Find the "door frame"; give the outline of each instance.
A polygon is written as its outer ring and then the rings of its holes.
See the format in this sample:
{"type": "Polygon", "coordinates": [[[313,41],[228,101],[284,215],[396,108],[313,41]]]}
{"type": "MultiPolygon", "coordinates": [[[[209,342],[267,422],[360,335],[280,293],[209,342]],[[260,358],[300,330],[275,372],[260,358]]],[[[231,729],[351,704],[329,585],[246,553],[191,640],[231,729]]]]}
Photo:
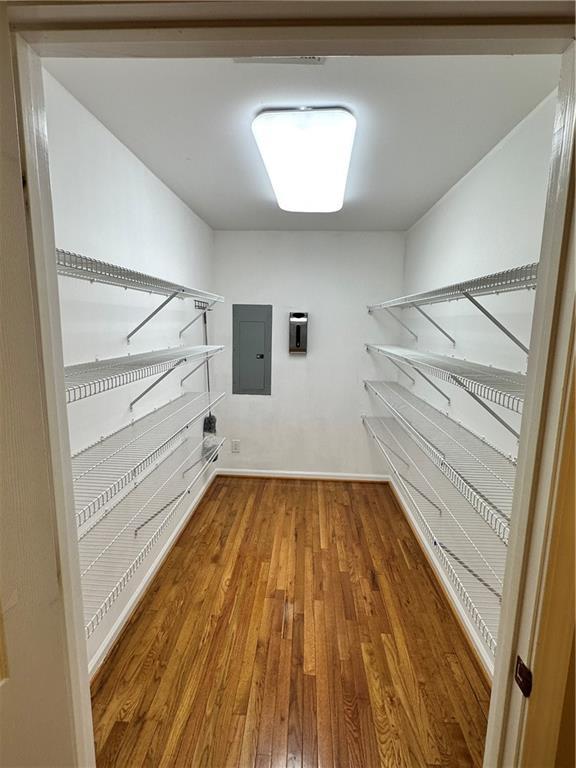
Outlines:
{"type": "MultiPolygon", "coordinates": [[[[90,21],[91,5],[56,5],[58,20],[47,21],[44,8],[30,21],[30,5],[25,19],[15,3],[10,8],[17,65],[16,100],[26,184],[30,241],[25,244],[37,269],[34,300],[44,358],[45,415],[51,439],[50,470],[59,491],[56,510],[63,567],[62,591],[68,629],[71,687],[81,705],[76,714],[75,731],[78,765],[91,765],[91,719],[87,706],[87,677],[79,668],[83,638],[78,623],[79,592],[74,573],[76,543],[69,523],[72,498],[66,450],[68,443],[65,411],[59,386],[62,376],[62,348],[56,313],[46,311],[58,296],[53,258],[54,241],[39,56],[134,56],[183,57],[271,55],[389,55],[535,53],[564,53],[554,136],[529,366],[529,381],[518,473],[519,481],[505,582],[502,617],[484,763],[488,767],[513,765],[523,750],[527,706],[511,676],[517,652],[530,666],[542,630],[539,619],[548,554],[554,547],[557,529],[553,468],[557,463],[567,396],[565,387],[570,361],[570,310],[574,302],[568,243],[573,212],[574,70],[573,28],[567,20],[513,20],[490,17],[464,21],[423,19],[421,5],[404,0],[407,12],[402,20],[383,17],[367,23],[349,18],[314,20],[306,17],[307,2],[287,0],[282,5],[301,8],[301,19],[279,20],[272,15],[264,24],[241,18],[243,11],[237,4],[236,20],[223,19],[224,3],[212,3],[213,15],[209,20],[171,21],[161,3],[131,4],[141,18],[137,29],[118,19],[119,3],[100,4],[98,21],[90,21]]],[[[14,196],[25,197],[21,185],[14,185],[14,196]]],[[[337,18],[341,5],[336,0],[330,4],[337,18]]],[[[466,4],[460,1],[450,4],[453,10],[466,4]]],[[[263,9],[277,4],[261,2],[263,9]]]]}

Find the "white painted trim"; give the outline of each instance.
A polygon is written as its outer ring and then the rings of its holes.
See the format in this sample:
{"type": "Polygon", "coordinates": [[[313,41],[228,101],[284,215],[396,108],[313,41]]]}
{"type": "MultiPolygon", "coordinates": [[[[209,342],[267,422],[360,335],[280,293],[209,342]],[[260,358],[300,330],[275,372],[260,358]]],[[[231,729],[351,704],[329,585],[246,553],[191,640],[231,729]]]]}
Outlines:
{"type": "Polygon", "coordinates": [[[60,312],[55,261],[55,241],[48,157],[47,134],[42,73],[39,57],[20,37],[16,37],[15,61],[17,82],[21,161],[28,194],[27,222],[34,290],[34,309],[37,316],[41,361],[41,367],[37,373],[44,396],[44,425],[48,438],[48,461],[51,484],[51,498],[44,498],[45,513],[55,515],[56,541],[46,541],[46,547],[55,547],[58,561],[58,579],[64,608],[65,654],[69,676],[68,691],[77,764],[87,768],[95,764],[92,716],[87,665],[87,652],[83,630],[79,556],[74,511],[73,490],[67,415],[64,393],[64,374],[60,312]]]}
{"type": "Polygon", "coordinates": [[[156,575],[173,546],[187,524],[217,475],[219,471],[214,471],[206,481],[157,555],[143,579],[93,656],[89,661],[88,667],[90,679],[92,680],[112,649],[153,579],[156,575]]]}
{"type": "Polygon", "coordinates": [[[482,643],[479,637],[474,625],[462,604],[450,580],[438,560],[433,548],[428,541],[416,519],[410,510],[410,506],[403,495],[402,490],[392,478],[389,482],[393,487],[396,498],[413,532],[425,554],[450,603],[453,610],[457,615],[470,643],[476,652],[478,659],[482,664],[487,677],[492,680],[494,672],[494,659],[482,643]]]}
{"type": "Polygon", "coordinates": [[[388,475],[372,474],[360,474],[319,472],[287,471],[277,470],[259,469],[217,468],[215,474],[246,477],[309,479],[347,481],[380,482],[391,482],[391,477],[388,475]]]}
{"type": "Polygon", "coordinates": [[[554,510],[554,469],[557,463],[568,368],[572,353],[571,326],[574,308],[574,284],[569,267],[574,262],[568,246],[574,203],[571,179],[573,167],[575,106],[574,87],[574,44],[563,56],[552,148],[546,207],[528,365],[528,383],[525,401],[512,516],[513,522],[506,566],[493,693],[490,704],[484,761],[485,768],[518,765],[527,708],[526,701],[514,680],[514,666],[518,654],[530,668],[535,647],[538,642],[538,609],[542,601],[543,579],[554,510]]]}
{"type": "MultiPolygon", "coordinates": [[[[548,53],[565,51],[573,39],[573,24],[501,24],[495,19],[492,24],[423,25],[418,22],[404,26],[322,27],[315,29],[284,26],[265,28],[238,27],[234,29],[226,26],[213,29],[169,29],[45,30],[20,33],[39,51],[49,55],[72,56],[102,55],[131,56],[223,56],[333,54],[354,53],[360,55],[380,54],[399,55],[447,54],[548,53]]],[[[491,768],[502,765],[499,745],[505,739],[518,739],[518,728],[510,721],[506,703],[509,671],[503,667],[509,663],[503,661],[500,675],[496,674],[490,713],[488,745],[492,740],[492,751],[486,751],[485,764],[491,768]],[[500,706],[495,709],[496,693],[501,697],[500,706]]],[[[518,573],[504,589],[512,596],[523,596],[523,563],[513,565],[518,573]]],[[[549,237],[561,237],[564,225],[563,217],[548,216],[549,237]]],[[[512,610],[501,623],[501,642],[504,623],[511,637],[505,641],[514,643],[516,611],[512,610]]],[[[544,413],[535,408],[535,430],[539,430],[542,417],[548,414],[549,408],[544,408],[544,413]]],[[[529,461],[525,469],[528,478],[536,463],[529,461]]],[[[535,438],[529,450],[535,453],[541,442],[535,438]]],[[[523,561],[525,541],[518,548],[518,558],[523,561]]],[[[530,538],[530,526],[525,525],[522,537],[530,538]]],[[[55,475],[63,469],[58,465],[52,468],[55,475]]],[[[72,687],[80,688],[78,681],[72,681],[72,687]]],[[[91,741],[82,748],[92,750],[91,741]]],[[[43,335],[46,330],[40,317],[43,335]]]]}
{"type": "Polygon", "coordinates": [[[263,26],[251,26],[234,24],[173,27],[151,23],[150,27],[136,28],[69,28],[65,29],[21,28],[18,33],[42,56],[73,57],[129,57],[164,58],[319,55],[324,56],[368,55],[448,55],[492,54],[497,55],[548,53],[562,53],[572,41],[573,25],[558,23],[464,24],[375,23],[367,25],[291,25],[281,22],[263,26]]]}

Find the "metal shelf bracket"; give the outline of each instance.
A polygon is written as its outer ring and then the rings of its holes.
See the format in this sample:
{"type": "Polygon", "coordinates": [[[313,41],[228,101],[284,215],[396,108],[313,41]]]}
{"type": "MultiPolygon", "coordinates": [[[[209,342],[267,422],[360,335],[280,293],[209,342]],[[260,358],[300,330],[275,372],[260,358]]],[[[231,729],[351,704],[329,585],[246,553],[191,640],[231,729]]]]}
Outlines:
{"type": "Polygon", "coordinates": [[[402,327],[414,338],[414,340],[418,341],[418,336],[399,318],[388,308],[384,308],[387,313],[402,327]]]}
{"type": "Polygon", "coordinates": [[[195,309],[201,310],[196,316],[179,331],[179,335],[180,339],[182,336],[195,322],[206,314],[206,312],[210,311],[216,302],[214,301],[210,302],[206,302],[195,300],[195,309]]]}
{"type": "Polygon", "coordinates": [[[454,338],[443,329],[434,319],[418,306],[414,306],[414,310],[415,309],[450,341],[455,348],[456,342],[454,338]]]}
{"type": "Polygon", "coordinates": [[[171,294],[154,310],[140,323],[127,335],[127,341],[130,342],[131,338],[140,330],[168,304],[175,298],[180,294],[179,290],[171,294]]]}
{"type": "Polygon", "coordinates": [[[493,315],[478,301],[471,295],[467,292],[463,291],[463,296],[467,299],[481,312],[502,332],[521,349],[527,354],[529,354],[529,348],[524,345],[516,336],[493,315]]]}
{"type": "Polygon", "coordinates": [[[417,368],[413,367],[413,370],[418,374],[433,388],[446,400],[449,405],[451,404],[451,400],[449,396],[425,374],[417,368]]]}
{"type": "Polygon", "coordinates": [[[181,379],[180,383],[181,387],[187,379],[194,373],[207,363],[211,358],[213,356],[210,356],[197,365],[188,373],[181,379]]]}
{"type": "Polygon", "coordinates": [[[465,391],[493,417],[497,421],[519,440],[520,436],[518,432],[514,429],[481,398],[469,389],[462,383],[455,378],[454,383],[465,391]]]}
{"type": "Polygon", "coordinates": [[[159,384],[163,380],[169,375],[180,365],[185,362],[185,358],[184,358],[176,362],[174,366],[163,373],[150,385],[139,395],[135,399],[130,402],[129,409],[133,410],[134,405],[159,384]]]}

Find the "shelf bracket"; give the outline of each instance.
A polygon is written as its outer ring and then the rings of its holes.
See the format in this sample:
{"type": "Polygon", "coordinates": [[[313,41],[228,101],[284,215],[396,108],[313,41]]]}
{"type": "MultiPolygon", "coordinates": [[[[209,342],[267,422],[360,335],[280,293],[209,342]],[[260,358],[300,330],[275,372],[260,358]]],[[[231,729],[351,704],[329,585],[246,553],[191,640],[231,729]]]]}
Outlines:
{"type": "Polygon", "coordinates": [[[413,366],[413,370],[418,374],[446,400],[449,405],[451,404],[451,400],[449,396],[437,385],[425,374],[417,368],[413,366]]]}
{"type": "Polygon", "coordinates": [[[509,424],[477,395],[471,391],[459,381],[456,378],[455,383],[459,386],[466,392],[501,424],[519,440],[520,436],[518,432],[512,428],[509,424]]]}
{"type": "Polygon", "coordinates": [[[153,311],[137,326],[127,335],[127,341],[129,342],[132,337],[157,314],[169,303],[180,294],[180,291],[176,291],[171,294],[153,311]]]}
{"type": "Polygon", "coordinates": [[[479,302],[472,296],[468,293],[464,291],[462,295],[466,298],[494,324],[501,331],[512,341],[527,354],[529,354],[529,348],[524,345],[520,340],[493,315],[479,302]]]}
{"type": "Polygon", "coordinates": [[[181,379],[180,383],[181,387],[183,384],[189,377],[203,366],[211,359],[212,355],[210,356],[205,358],[202,362],[197,365],[188,373],[181,379]]]}
{"type": "Polygon", "coordinates": [[[418,336],[399,318],[388,308],[384,308],[387,313],[401,326],[417,341],[418,340],[418,336]]]}
{"type": "Polygon", "coordinates": [[[401,365],[394,360],[390,358],[387,358],[389,362],[390,362],[402,373],[411,381],[414,386],[416,383],[415,379],[409,374],[407,373],[401,365]]]}
{"type": "Polygon", "coordinates": [[[179,331],[179,337],[182,337],[185,331],[189,329],[195,322],[206,314],[206,312],[210,311],[216,302],[214,301],[210,302],[206,302],[198,300],[195,300],[195,309],[201,310],[194,318],[179,331]]]}
{"type": "Polygon", "coordinates": [[[412,307],[415,309],[437,329],[441,333],[451,342],[453,346],[456,346],[456,342],[454,338],[449,334],[431,317],[423,310],[418,306],[412,307]]]}
{"type": "Polygon", "coordinates": [[[150,385],[139,395],[131,402],[129,407],[131,411],[134,405],[140,400],[154,388],[163,380],[168,376],[181,364],[186,361],[186,357],[176,362],[174,366],[163,373],[150,385]]]}

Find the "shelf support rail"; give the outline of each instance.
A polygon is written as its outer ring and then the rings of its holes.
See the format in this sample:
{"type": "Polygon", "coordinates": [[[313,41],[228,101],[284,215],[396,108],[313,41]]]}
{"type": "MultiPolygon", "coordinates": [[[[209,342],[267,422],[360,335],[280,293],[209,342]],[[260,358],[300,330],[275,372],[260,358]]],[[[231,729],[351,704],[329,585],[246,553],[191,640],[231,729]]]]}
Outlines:
{"type": "Polygon", "coordinates": [[[464,291],[462,295],[467,299],[481,312],[502,332],[526,354],[529,354],[529,348],[523,344],[520,340],[475,298],[468,292],[464,291]]]}
{"type": "Polygon", "coordinates": [[[196,316],[179,331],[179,337],[182,337],[185,331],[192,326],[195,322],[206,314],[209,310],[210,312],[216,301],[207,302],[198,300],[195,300],[195,309],[201,310],[196,316]]]}
{"type": "Polygon", "coordinates": [[[175,291],[168,296],[158,307],[154,310],[140,323],[127,335],[127,341],[130,342],[131,338],[156,315],[169,303],[175,298],[180,295],[181,295],[181,291],[175,291]]]}
{"type": "Polygon", "coordinates": [[[384,444],[367,421],[365,416],[362,417],[363,422],[383,453],[391,468],[393,473],[398,479],[411,502],[424,528],[424,532],[429,541],[438,552],[440,561],[446,570],[448,577],[471,615],[490,651],[494,654],[496,649],[496,640],[482,617],[478,609],[472,600],[453,567],[442,545],[433,532],[404,480],[391,460],[384,444]]]}

